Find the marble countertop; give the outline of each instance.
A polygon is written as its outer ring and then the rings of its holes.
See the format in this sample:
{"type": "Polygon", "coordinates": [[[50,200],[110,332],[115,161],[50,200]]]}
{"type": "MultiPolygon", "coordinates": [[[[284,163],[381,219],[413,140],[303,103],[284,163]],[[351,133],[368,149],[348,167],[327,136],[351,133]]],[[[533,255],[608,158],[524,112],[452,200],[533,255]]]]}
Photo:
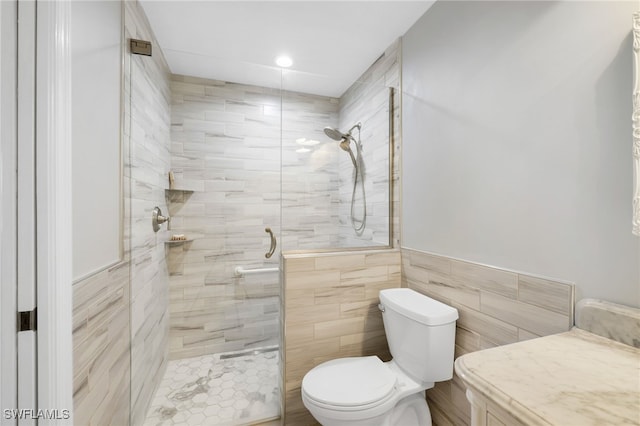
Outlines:
{"type": "Polygon", "coordinates": [[[580,329],[575,328],[567,332],[467,354],[457,359],[455,363],[456,372],[473,392],[490,400],[526,424],[537,425],[640,425],[640,349],[605,338],[580,329]]]}

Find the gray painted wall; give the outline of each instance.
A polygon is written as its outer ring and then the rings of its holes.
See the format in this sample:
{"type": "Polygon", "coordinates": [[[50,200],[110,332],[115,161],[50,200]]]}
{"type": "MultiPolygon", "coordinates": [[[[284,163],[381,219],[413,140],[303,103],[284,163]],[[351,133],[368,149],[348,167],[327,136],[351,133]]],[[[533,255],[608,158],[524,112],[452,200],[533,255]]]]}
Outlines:
{"type": "Polygon", "coordinates": [[[577,298],[593,297],[640,307],[640,239],[631,235],[632,164],[631,160],[632,62],[631,14],[637,9],[637,2],[438,2],[408,31],[403,41],[403,140],[402,246],[576,283],[577,298]]]}

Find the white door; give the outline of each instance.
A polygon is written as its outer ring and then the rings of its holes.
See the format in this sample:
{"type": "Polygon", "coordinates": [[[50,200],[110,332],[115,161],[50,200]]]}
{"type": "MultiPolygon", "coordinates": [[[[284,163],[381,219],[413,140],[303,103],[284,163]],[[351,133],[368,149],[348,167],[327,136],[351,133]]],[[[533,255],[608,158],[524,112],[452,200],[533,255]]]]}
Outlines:
{"type": "Polygon", "coordinates": [[[36,340],[35,331],[29,330],[26,323],[21,326],[25,331],[20,331],[20,318],[29,320],[29,315],[18,316],[18,311],[33,312],[35,307],[35,137],[35,3],[10,0],[0,2],[0,98],[1,176],[0,194],[2,205],[0,224],[0,276],[2,280],[0,305],[1,359],[0,371],[2,418],[2,425],[26,425],[35,424],[36,392],[36,340]]]}
{"type": "Polygon", "coordinates": [[[17,301],[17,258],[16,254],[17,240],[17,152],[16,117],[17,86],[16,75],[17,53],[16,47],[17,37],[17,1],[2,1],[0,5],[0,212],[0,389],[0,406],[3,410],[0,414],[0,424],[17,425],[13,412],[5,410],[17,409],[17,327],[16,323],[17,301]]]}
{"type": "Polygon", "coordinates": [[[19,0],[17,4],[17,17],[18,21],[17,36],[17,86],[18,90],[17,103],[17,278],[17,309],[19,313],[17,328],[17,349],[18,357],[17,366],[18,394],[17,407],[20,411],[18,425],[36,425],[35,419],[37,407],[36,390],[36,364],[37,360],[36,331],[29,323],[35,324],[35,318],[28,319],[30,315],[35,315],[36,301],[36,144],[35,136],[36,56],[36,2],[19,0]]]}

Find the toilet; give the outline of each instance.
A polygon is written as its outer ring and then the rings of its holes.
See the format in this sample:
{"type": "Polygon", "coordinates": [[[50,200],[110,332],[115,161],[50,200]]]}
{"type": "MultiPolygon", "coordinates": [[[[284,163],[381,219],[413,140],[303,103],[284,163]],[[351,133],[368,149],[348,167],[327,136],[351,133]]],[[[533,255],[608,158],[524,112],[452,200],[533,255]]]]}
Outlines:
{"type": "Polygon", "coordinates": [[[380,302],[379,307],[383,317],[384,328],[392,357],[392,361],[384,362],[375,356],[341,358],[325,362],[311,369],[303,378],[301,390],[303,403],[317,421],[324,426],[346,425],[351,426],[418,426],[431,425],[431,415],[425,399],[425,390],[433,387],[435,382],[452,379],[456,320],[459,314],[456,309],[407,288],[396,288],[379,291],[380,302]]]}

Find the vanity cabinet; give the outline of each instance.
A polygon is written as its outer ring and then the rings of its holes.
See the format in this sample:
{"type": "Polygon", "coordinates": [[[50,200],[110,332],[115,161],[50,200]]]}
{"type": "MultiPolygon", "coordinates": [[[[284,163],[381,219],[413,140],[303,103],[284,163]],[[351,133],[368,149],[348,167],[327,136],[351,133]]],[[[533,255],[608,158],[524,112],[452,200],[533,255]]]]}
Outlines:
{"type": "Polygon", "coordinates": [[[475,393],[469,389],[467,389],[466,396],[471,404],[471,423],[475,426],[523,426],[526,424],[521,422],[502,408],[481,396],[477,391],[475,393]]]}
{"type": "Polygon", "coordinates": [[[571,331],[471,353],[459,357],[455,362],[455,370],[467,387],[466,395],[472,406],[471,415],[472,426],[567,425],[637,425],[640,421],[640,348],[624,344],[574,327],[571,331]]]}

